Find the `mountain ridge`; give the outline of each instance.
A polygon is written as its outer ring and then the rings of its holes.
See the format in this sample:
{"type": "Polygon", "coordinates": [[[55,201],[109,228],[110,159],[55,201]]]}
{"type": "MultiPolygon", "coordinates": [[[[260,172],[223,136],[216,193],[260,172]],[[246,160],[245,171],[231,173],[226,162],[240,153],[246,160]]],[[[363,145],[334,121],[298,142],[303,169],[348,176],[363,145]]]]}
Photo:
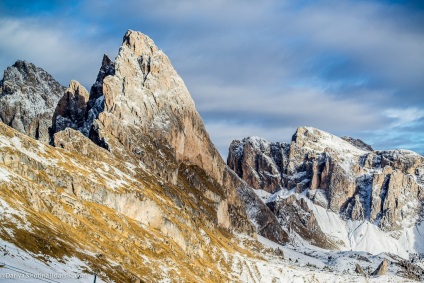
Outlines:
{"type": "Polygon", "coordinates": [[[228,164],[243,179],[258,192],[267,191],[265,198],[267,204],[280,220],[281,225],[293,230],[316,245],[326,248],[346,249],[349,245],[347,238],[339,237],[332,241],[335,232],[329,230],[319,216],[325,214],[322,208],[332,213],[336,217],[339,224],[330,224],[339,226],[348,221],[361,223],[369,222],[381,237],[387,235],[387,240],[392,241],[394,245],[387,245],[386,251],[396,252],[396,248],[391,251],[391,246],[396,245],[403,247],[400,254],[404,257],[408,257],[408,253],[422,252],[421,248],[407,238],[421,239],[420,233],[423,196],[422,176],[424,157],[408,150],[373,151],[359,147],[351,142],[311,127],[301,127],[296,130],[291,143],[273,143],[256,137],[233,141],[229,150],[228,164]],[[290,220],[287,215],[297,216],[299,220],[290,220]],[[331,243],[316,241],[328,239],[331,243]]]}
{"type": "MultiPolygon", "coordinates": [[[[275,206],[268,205],[255,192],[248,180],[243,180],[222,159],[209,137],[202,120],[186,87],[166,55],[144,34],[130,30],[124,35],[122,44],[114,62],[104,55],[96,81],[89,92],[76,81],[72,81],[67,89],[62,87],[55,106],[46,109],[51,121],[51,129],[47,136],[26,135],[0,122],[0,210],[3,214],[0,229],[0,241],[5,244],[6,261],[18,257],[11,249],[22,250],[26,257],[36,259],[47,268],[56,268],[50,262],[80,262],[71,272],[96,273],[104,282],[241,282],[275,282],[297,278],[326,282],[338,277],[325,268],[332,268],[341,274],[345,267],[353,272],[357,259],[352,259],[348,266],[343,263],[344,258],[366,256],[359,253],[310,252],[309,247],[299,248],[289,233],[293,227],[281,225],[281,217],[274,209],[279,205],[301,208],[292,214],[308,212],[310,223],[320,228],[318,194],[313,199],[297,197],[308,186],[302,173],[288,180],[298,191],[287,204],[282,203],[286,195],[275,195],[275,206]],[[341,262],[329,263],[328,254],[341,262]]],[[[280,167],[296,173],[303,160],[301,148],[297,151],[279,143],[273,151],[280,167]],[[285,158],[292,150],[299,162],[285,158]]],[[[386,164],[405,170],[415,165],[408,164],[403,168],[402,153],[380,153],[386,164]]],[[[368,257],[367,267],[374,269],[383,261],[383,256],[368,257]]],[[[299,130],[297,143],[309,146],[309,132],[299,130]]],[[[398,278],[398,272],[404,272],[405,267],[389,267],[390,278],[398,278]]],[[[377,166],[372,155],[363,159],[364,166],[377,166]]],[[[338,242],[323,237],[322,245],[334,246],[338,242]]],[[[320,185],[325,177],[319,169],[315,183],[320,185]]],[[[362,280],[353,274],[342,275],[349,281],[362,280]]],[[[270,159],[263,155],[264,164],[269,164],[270,159]]],[[[304,166],[318,166],[312,161],[304,166]]],[[[399,262],[398,257],[390,257],[393,262],[399,262]]],[[[7,95],[20,95],[19,91],[7,95]]],[[[326,155],[332,151],[324,149],[326,155]]]]}

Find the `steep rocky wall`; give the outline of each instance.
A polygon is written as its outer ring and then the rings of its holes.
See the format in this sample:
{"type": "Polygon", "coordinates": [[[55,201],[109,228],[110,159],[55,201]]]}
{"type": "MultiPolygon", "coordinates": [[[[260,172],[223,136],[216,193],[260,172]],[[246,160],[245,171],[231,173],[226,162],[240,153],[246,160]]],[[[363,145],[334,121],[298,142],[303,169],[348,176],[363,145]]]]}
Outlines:
{"type": "Polygon", "coordinates": [[[99,115],[99,122],[119,140],[122,135],[129,136],[131,131],[127,128],[135,128],[141,133],[156,139],[159,143],[168,145],[173,151],[178,162],[186,162],[197,165],[202,168],[211,176],[220,182],[225,165],[216,149],[212,144],[204,127],[203,122],[196,110],[193,102],[184,83],[172,66],[167,56],[159,50],[151,39],[140,33],[129,30],[124,37],[123,42],[115,62],[115,75],[106,77],[103,84],[103,91],[105,99],[105,111],[99,115]]]}
{"type": "Polygon", "coordinates": [[[59,100],[63,95],[65,88],[52,78],[52,76],[43,70],[25,61],[17,61],[14,65],[8,67],[0,84],[0,121],[33,138],[46,143],[49,142],[49,129],[52,124],[52,119],[54,111],[59,100]]]}
{"type": "MultiPolygon", "coordinates": [[[[300,127],[293,136],[291,144],[272,143],[256,137],[245,139],[241,141],[233,141],[230,147],[228,161],[229,166],[254,189],[262,189],[272,193],[281,189],[294,190],[298,193],[303,193],[311,199],[314,203],[339,214],[346,219],[357,220],[367,220],[377,225],[385,231],[395,231],[414,225],[419,218],[422,208],[423,195],[422,188],[424,158],[416,153],[404,150],[382,151],[369,151],[370,147],[363,143],[351,138],[347,141],[314,128],[300,127]],[[285,150],[280,150],[282,158],[276,158],[274,148],[279,146],[285,150]]],[[[270,203],[276,213],[275,208],[286,204],[270,203]]],[[[299,216],[301,212],[293,212],[299,216]]],[[[308,210],[303,210],[304,213],[308,214],[308,210]]]]}

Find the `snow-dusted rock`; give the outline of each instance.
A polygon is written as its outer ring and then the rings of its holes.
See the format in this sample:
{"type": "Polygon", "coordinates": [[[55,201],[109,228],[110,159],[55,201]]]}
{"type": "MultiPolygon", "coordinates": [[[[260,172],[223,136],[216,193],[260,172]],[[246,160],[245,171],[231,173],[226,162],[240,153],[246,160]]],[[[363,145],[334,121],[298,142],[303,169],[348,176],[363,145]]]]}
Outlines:
{"type": "Polygon", "coordinates": [[[362,276],[366,277],[366,274],[362,268],[359,264],[356,264],[355,267],[355,272],[362,276]]]}
{"type": "Polygon", "coordinates": [[[0,121],[31,137],[46,143],[49,142],[49,129],[52,124],[52,118],[57,104],[64,92],[65,88],[52,78],[52,76],[42,69],[35,66],[31,63],[24,61],[17,61],[14,65],[8,67],[0,84],[0,121]]]}
{"type": "Polygon", "coordinates": [[[386,275],[388,268],[388,266],[389,264],[387,259],[384,259],[373,273],[373,275],[378,276],[386,275]]]}
{"type": "MultiPolygon", "coordinates": [[[[277,144],[255,137],[232,142],[228,156],[228,165],[253,188],[263,190],[270,187],[277,192],[268,200],[268,204],[277,216],[284,227],[289,227],[309,241],[315,244],[322,227],[315,228],[313,210],[301,203],[302,198],[309,199],[313,205],[328,209],[345,220],[356,221],[369,221],[383,231],[392,232],[394,237],[419,224],[422,210],[423,193],[422,182],[424,178],[424,158],[416,153],[404,150],[382,151],[372,151],[362,142],[349,138],[342,139],[320,130],[308,127],[297,128],[290,144],[279,144],[286,150],[281,150],[282,162],[276,160],[275,153],[270,149],[277,144]],[[286,195],[287,190],[298,197],[286,195]],[[283,197],[277,197],[281,188],[283,197]]],[[[318,246],[326,246],[321,241],[318,246]]],[[[410,249],[409,243],[405,250],[410,249]]]]}
{"type": "Polygon", "coordinates": [[[236,140],[231,143],[227,162],[228,166],[232,169],[253,188],[260,189],[273,193],[281,189],[284,185],[282,181],[282,175],[288,163],[288,154],[289,144],[283,143],[272,143],[258,137],[250,137],[244,139],[241,141],[236,140]]]}
{"type": "Polygon", "coordinates": [[[367,144],[363,141],[359,139],[351,138],[353,137],[344,136],[340,138],[344,139],[343,140],[347,141],[358,148],[364,150],[369,151],[373,151],[373,148],[369,145],[367,144]]]}

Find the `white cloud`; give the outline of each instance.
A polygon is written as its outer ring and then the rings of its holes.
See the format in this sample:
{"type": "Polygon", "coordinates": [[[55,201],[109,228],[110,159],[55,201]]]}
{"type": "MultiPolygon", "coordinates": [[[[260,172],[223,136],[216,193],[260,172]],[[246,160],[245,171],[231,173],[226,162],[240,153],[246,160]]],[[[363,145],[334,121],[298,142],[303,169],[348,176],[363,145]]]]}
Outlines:
{"type": "MultiPolygon", "coordinates": [[[[84,42],[83,38],[76,39],[72,37],[64,30],[59,25],[55,27],[49,26],[48,23],[42,23],[33,19],[0,19],[0,38],[2,38],[0,46],[0,69],[5,69],[19,59],[28,61],[43,69],[49,73],[63,85],[68,85],[70,80],[74,79],[79,81],[87,87],[90,87],[95,80],[99,68],[100,68],[102,56],[105,51],[105,47],[100,44],[96,46],[89,42],[84,42]]],[[[119,42],[115,45],[119,46],[119,42]]]]}
{"type": "Polygon", "coordinates": [[[416,108],[409,108],[405,109],[388,109],[384,111],[384,114],[388,117],[394,120],[392,124],[391,123],[391,127],[404,127],[409,126],[424,117],[424,110],[416,108]]]}

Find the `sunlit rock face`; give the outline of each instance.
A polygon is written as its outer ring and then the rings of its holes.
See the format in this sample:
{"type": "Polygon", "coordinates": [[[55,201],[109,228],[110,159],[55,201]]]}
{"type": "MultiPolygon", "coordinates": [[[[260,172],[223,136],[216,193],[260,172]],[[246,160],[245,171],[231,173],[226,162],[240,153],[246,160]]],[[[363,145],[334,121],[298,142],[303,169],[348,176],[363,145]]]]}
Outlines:
{"type": "MultiPolygon", "coordinates": [[[[397,234],[420,223],[419,219],[422,208],[422,182],[424,178],[424,158],[418,154],[407,150],[375,151],[362,141],[346,137],[342,139],[320,130],[308,127],[301,127],[294,133],[291,143],[273,143],[257,137],[252,137],[233,141],[230,147],[227,164],[252,187],[276,195],[269,198],[267,204],[278,217],[283,227],[291,227],[297,232],[316,242],[321,231],[316,228],[315,217],[309,206],[301,202],[305,198],[313,205],[318,205],[338,215],[346,221],[369,221],[383,231],[397,234]]],[[[320,246],[327,246],[325,242],[320,246]]]]}

